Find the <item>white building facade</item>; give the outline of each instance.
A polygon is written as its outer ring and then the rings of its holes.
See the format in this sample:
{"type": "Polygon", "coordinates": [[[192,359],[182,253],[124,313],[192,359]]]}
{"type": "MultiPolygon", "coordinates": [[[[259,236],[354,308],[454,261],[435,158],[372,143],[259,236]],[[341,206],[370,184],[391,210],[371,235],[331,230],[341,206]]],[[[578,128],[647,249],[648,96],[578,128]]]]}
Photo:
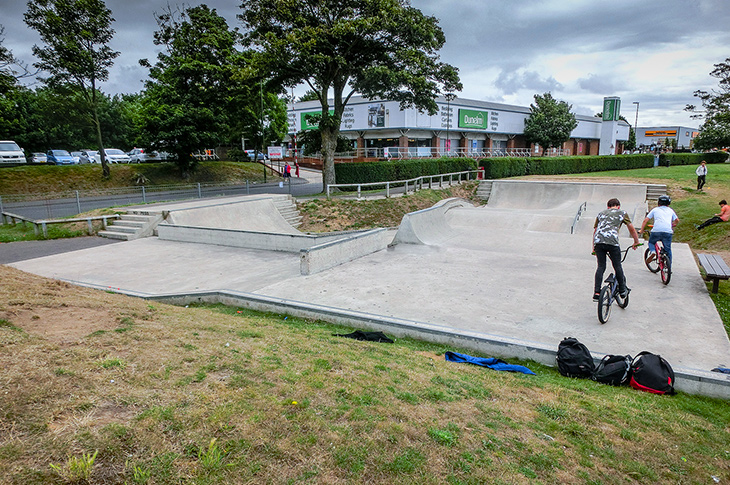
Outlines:
{"type": "MultiPolygon", "coordinates": [[[[362,97],[352,97],[345,108],[341,123],[341,135],[351,140],[359,155],[366,158],[388,156],[438,156],[458,154],[476,157],[514,155],[518,156],[543,154],[542,148],[527,143],[523,135],[525,120],[530,116],[530,108],[489,102],[456,98],[450,100],[443,97],[437,97],[438,112],[434,115],[419,112],[416,108],[401,109],[397,101],[366,99],[362,97]]],[[[578,125],[559,152],[565,155],[598,155],[602,129],[605,122],[601,118],[575,114],[578,125]]],[[[290,141],[296,132],[317,128],[309,122],[309,116],[322,114],[319,101],[308,101],[294,104],[288,111],[290,141]]],[[[616,142],[610,149],[611,154],[622,153],[624,142],[628,140],[630,126],[624,121],[611,121],[616,142]]]]}

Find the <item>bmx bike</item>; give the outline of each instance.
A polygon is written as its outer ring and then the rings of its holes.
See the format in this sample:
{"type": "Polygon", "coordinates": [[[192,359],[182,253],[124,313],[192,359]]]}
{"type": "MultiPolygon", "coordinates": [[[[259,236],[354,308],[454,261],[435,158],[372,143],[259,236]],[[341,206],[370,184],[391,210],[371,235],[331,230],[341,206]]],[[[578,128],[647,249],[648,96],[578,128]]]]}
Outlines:
{"type": "MultiPolygon", "coordinates": [[[[618,281],[613,272],[605,280],[605,284],[602,288],[599,295],[597,311],[599,321],[604,325],[610,317],[612,304],[615,299],[618,306],[623,309],[627,307],[629,303],[629,293],[627,292],[626,296],[622,298],[618,290],[618,281]]],[[[625,260],[629,250],[635,246],[629,246],[623,251],[623,255],[621,262],[625,260]]],[[[636,245],[638,247],[644,243],[636,245]]]]}
{"type": "Polygon", "coordinates": [[[651,248],[647,248],[644,254],[644,262],[648,269],[653,273],[659,272],[661,277],[662,283],[666,286],[670,281],[672,272],[669,257],[660,240],[654,244],[654,252],[651,251],[651,248]]]}

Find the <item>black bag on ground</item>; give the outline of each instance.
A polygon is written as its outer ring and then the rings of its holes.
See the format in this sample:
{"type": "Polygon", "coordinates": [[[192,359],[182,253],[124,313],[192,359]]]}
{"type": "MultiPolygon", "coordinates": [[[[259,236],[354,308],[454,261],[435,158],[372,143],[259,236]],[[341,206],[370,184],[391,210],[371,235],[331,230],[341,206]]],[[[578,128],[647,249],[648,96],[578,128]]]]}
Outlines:
{"type": "Polygon", "coordinates": [[[674,388],[675,378],[673,370],[668,362],[660,356],[652,353],[644,351],[639,353],[634,359],[631,365],[631,374],[630,383],[631,387],[647,392],[658,394],[675,394],[674,388]]]}
{"type": "Polygon", "coordinates": [[[582,378],[590,378],[594,370],[594,364],[593,359],[587,347],[572,337],[566,337],[560,342],[556,356],[556,362],[559,372],[564,376],[582,378]]]}
{"type": "Polygon", "coordinates": [[[594,381],[611,385],[618,386],[625,383],[629,380],[631,372],[632,357],[629,355],[606,355],[599,363],[596,367],[591,377],[594,381]]]}

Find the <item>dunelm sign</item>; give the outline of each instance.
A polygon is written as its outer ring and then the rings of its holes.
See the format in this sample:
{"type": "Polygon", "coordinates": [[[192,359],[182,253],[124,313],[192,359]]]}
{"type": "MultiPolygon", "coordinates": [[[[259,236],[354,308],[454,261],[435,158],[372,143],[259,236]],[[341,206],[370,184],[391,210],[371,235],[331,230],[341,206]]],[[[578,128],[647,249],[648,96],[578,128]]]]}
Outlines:
{"type": "Polygon", "coordinates": [[[467,128],[486,129],[488,124],[488,113],[481,111],[463,109],[459,109],[458,128],[467,128]]]}

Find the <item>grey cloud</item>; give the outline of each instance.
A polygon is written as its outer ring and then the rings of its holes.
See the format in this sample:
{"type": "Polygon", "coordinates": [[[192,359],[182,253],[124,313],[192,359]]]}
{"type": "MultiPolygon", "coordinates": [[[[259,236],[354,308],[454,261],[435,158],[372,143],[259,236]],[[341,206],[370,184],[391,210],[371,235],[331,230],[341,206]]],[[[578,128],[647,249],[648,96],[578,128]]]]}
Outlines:
{"type": "Polygon", "coordinates": [[[501,71],[494,84],[498,88],[502,90],[505,94],[513,94],[520,90],[525,89],[537,93],[542,93],[550,91],[554,91],[562,89],[562,85],[551,76],[547,77],[541,77],[540,74],[534,71],[520,71],[506,69],[501,71]]]}

